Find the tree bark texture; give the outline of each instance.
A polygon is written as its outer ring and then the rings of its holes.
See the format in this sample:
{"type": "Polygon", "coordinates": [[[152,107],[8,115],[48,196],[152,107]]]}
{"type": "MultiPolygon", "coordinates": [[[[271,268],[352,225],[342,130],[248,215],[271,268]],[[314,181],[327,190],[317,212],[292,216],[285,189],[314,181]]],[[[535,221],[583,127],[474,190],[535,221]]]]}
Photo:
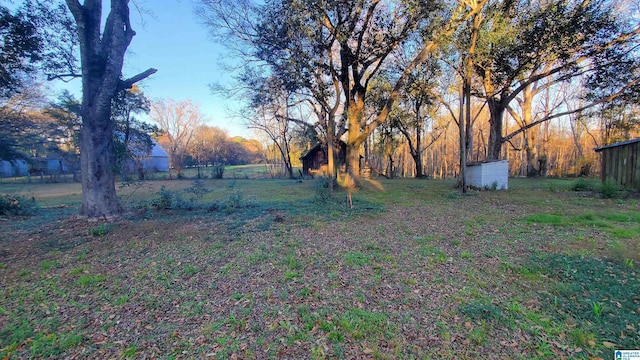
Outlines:
{"type": "Polygon", "coordinates": [[[116,168],[113,144],[113,123],[111,119],[111,101],[118,91],[151,74],[156,70],[151,69],[131,79],[124,81],[120,80],[125,52],[135,34],[130,25],[128,0],[111,0],[111,8],[101,35],[102,0],[85,0],[82,5],[76,0],[65,0],[76,22],[80,44],[83,94],[81,110],[82,128],[80,135],[81,164],[82,168],[82,205],[81,214],[90,218],[115,217],[122,213],[122,208],[116,196],[115,185],[116,168]]]}
{"type": "Polygon", "coordinates": [[[490,127],[488,143],[487,160],[496,160],[500,159],[502,150],[502,145],[504,142],[502,127],[503,129],[503,121],[506,108],[500,99],[493,97],[487,100],[490,113],[490,127]]]}
{"type": "Polygon", "coordinates": [[[347,132],[346,165],[348,186],[359,186],[360,180],[360,149],[363,143],[369,134],[367,131],[362,132],[363,124],[364,101],[365,89],[362,87],[349,91],[348,87],[345,89],[347,94],[351,93],[347,102],[347,115],[349,131],[347,132]]]}

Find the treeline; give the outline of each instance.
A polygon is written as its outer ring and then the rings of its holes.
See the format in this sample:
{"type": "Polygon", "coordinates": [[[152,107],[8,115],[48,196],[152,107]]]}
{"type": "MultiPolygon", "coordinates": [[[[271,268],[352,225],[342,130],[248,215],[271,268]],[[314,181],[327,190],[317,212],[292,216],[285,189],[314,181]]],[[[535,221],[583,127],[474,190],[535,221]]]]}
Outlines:
{"type": "MultiPolygon", "coordinates": [[[[593,150],[598,146],[640,137],[640,115],[635,107],[629,107],[625,116],[621,115],[615,119],[598,117],[584,118],[573,116],[569,118],[552,120],[530,130],[528,134],[513,138],[503,149],[503,157],[509,160],[510,176],[538,176],[561,177],[594,176],[598,174],[600,163],[599,155],[593,150]]],[[[414,177],[417,171],[408,141],[398,129],[389,131],[377,131],[367,141],[369,150],[369,162],[375,173],[388,177],[414,177]]],[[[459,147],[458,129],[453,121],[443,118],[440,123],[443,129],[435,131],[436,139],[425,149],[421,159],[423,176],[433,178],[451,178],[459,175],[459,147]]],[[[488,129],[488,124],[480,117],[474,132],[475,143],[473,149],[469,149],[469,162],[477,162],[485,160],[488,129]]],[[[512,132],[521,128],[512,119],[506,118],[505,131],[512,132]]],[[[423,137],[434,136],[434,131],[425,131],[423,137]]]]}
{"type": "MultiPolygon", "coordinates": [[[[55,152],[77,159],[80,144],[84,144],[83,154],[94,156],[104,170],[146,153],[153,139],[159,141],[169,154],[171,167],[179,173],[184,166],[215,166],[264,160],[282,165],[282,172],[293,178],[300,154],[319,143],[324,145],[331,177],[343,166],[348,179],[357,183],[363,169],[386,176],[445,177],[458,176],[468,162],[509,159],[512,175],[541,176],[587,175],[598,169],[593,147],[638,136],[640,85],[640,44],[639,7],[632,2],[560,0],[530,1],[458,0],[413,1],[366,0],[344,1],[299,0],[255,1],[196,1],[197,13],[216,39],[228,48],[236,66],[234,89],[225,93],[241,96],[247,107],[240,112],[248,127],[262,132],[265,151],[257,141],[230,139],[225,130],[210,126],[195,103],[170,100],[148,101],[134,83],[156,72],[153,68],[128,79],[118,72],[97,72],[82,85],[97,99],[82,99],[83,105],[66,94],[55,103],[39,105],[28,100],[29,80],[44,74],[50,79],[82,76],[77,68],[78,22],[99,28],[82,36],[100,34],[98,21],[87,23],[81,6],[74,1],[52,7],[26,1],[13,11],[0,6],[3,45],[0,81],[3,125],[0,130],[0,156],[4,159],[41,156],[55,152]],[[83,110],[87,138],[78,140],[83,110]],[[107,73],[111,75],[109,92],[99,79],[107,73]],[[110,111],[92,112],[90,104],[97,104],[110,111]],[[346,150],[344,160],[337,157],[343,143],[346,150]],[[93,135],[106,129],[114,137],[93,135]],[[154,124],[139,121],[147,114],[154,124]],[[43,19],[63,19],[46,23],[43,19]]],[[[123,53],[129,43],[112,47],[123,53]]],[[[119,26],[107,30],[122,32],[119,26]]],[[[79,41],[87,47],[95,43],[79,41]]]]}
{"type": "Polygon", "coordinates": [[[324,143],[332,177],[344,163],[347,178],[355,183],[366,169],[388,176],[457,176],[468,162],[509,159],[512,175],[557,176],[588,174],[598,169],[591,148],[638,136],[639,58],[640,30],[637,5],[631,2],[559,0],[547,1],[495,1],[491,0],[455,1],[327,1],[314,0],[240,1],[197,1],[198,13],[213,35],[243,65],[237,75],[234,94],[242,93],[247,106],[243,113],[250,127],[263,131],[279,154],[284,170],[293,175],[294,150],[324,143]],[[341,140],[346,148],[346,159],[336,158],[341,140]]]}
{"type": "Polygon", "coordinates": [[[157,139],[158,143],[166,150],[169,155],[171,166],[180,177],[183,167],[194,166],[200,167],[248,164],[264,161],[264,153],[262,144],[255,140],[238,137],[230,137],[225,129],[207,124],[209,120],[200,110],[199,104],[194,103],[189,100],[177,101],[170,99],[153,101],[150,105],[149,117],[159,128],[161,132],[157,139]]]}
{"type": "MultiPolygon", "coordinates": [[[[170,154],[169,165],[179,173],[183,166],[218,166],[248,164],[264,161],[264,150],[259,141],[239,137],[230,137],[225,129],[205,124],[206,119],[199,111],[197,106],[188,101],[182,102],[187,105],[179,115],[172,117],[172,122],[151,122],[142,120],[142,116],[150,114],[152,120],[160,120],[156,111],[165,101],[152,102],[144,94],[135,84],[131,89],[121,91],[113,100],[111,118],[114,123],[115,165],[119,173],[126,176],[137,172],[144,159],[149,157],[156,142],[170,154]],[[188,114],[193,122],[186,122],[181,113],[188,114]]],[[[81,127],[80,102],[67,92],[63,92],[54,102],[45,97],[42,84],[30,84],[0,104],[0,115],[3,125],[0,129],[0,160],[26,160],[32,170],[38,167],[41,159],[55,159],[63,161],[68,172],[80,171],[80,152],[78,140],[81,127]]]]}

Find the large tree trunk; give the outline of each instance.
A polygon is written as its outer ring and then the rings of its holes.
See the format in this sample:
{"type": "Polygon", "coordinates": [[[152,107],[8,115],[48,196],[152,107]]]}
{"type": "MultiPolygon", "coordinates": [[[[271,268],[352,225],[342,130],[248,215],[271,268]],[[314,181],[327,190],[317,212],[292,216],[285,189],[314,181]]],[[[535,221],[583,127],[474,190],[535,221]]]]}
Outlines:
{"type": "Polygon", "coordinates": [[[334,188],[334,183],[336,176],[337,170],[336,172],[337,165],[336,158],[335,125],[335,121],[333,115],[329,116],[323,113],[327,120],[327,136],[326,140],[327,144],[327,165],[328,185],[329,195],[333,198],[334,188]]]}
{"type": "Polygon", "coordinates": [[[135,34],[130,26],[128,0],[112,0],[109,14],[101,33],[102,2],[98,0],[85,0],[82,6],[77,0],[65,0],[77,24],[81,57],[83,98],[81,107],[82,127],[80,138],[83,195],[81,214],[90,218],[111,217],[119,216],[123,211],[116,196],[115,185],[116,167],[113,144],[113,123],[111,117],[111,102],[117,91],[130,87],[136,82],[154,73],[156,69],[150,69],[130,79],[121,81],[121,75],[125,52],[135,34]]]}
{"type": "Polygon", "coordinates": [[[533,132],[530,128],[529,130],[523,132],[523,147],[525,152],[526,172],[526,177],[536,177],[540,175],[537,166],[537,155],[535,149],[535,140],[533,132]]]}
{"type": "Polygon", "coordinates": [[[356,185],[359,184],[360,159],[359,158],[359,144],[352,142],[347,142],[346,151],[346,167],[348,180],[350,183],[348,186],[356,185]]]}
{"type": "Polygon", "coordinates": [[[504,115],[506,108],[501,100],[494,98],[489,98],[487,103],[490,111],[490,128],[487,153],[487,160],[499,160],[501,156],[502,147],[504,140],[502,133],[504,115]]]}
{"type": "Polygon", "coordinates": [[[466,172],[467,159],[466,156],[466,142],[465,119],[464,113],[469,108],[466,103],[467,99],[467,92],[470,91],[470,86],[468,81],[465,77],[460,89],[460,98],[459,119],[458,123],[459,129],[459,174],[458,185],[460,186],[463,193],[467,193],[466,172]]]}
{"type": "Polygon", "coordinates": [[[346,187],[359,186],[360,182],[360,149],[364,141],[368,137],[369,133],[362,134],[362,119],[364,108],[364,98],[365,90],[363,89],[360,91],[352,91],[356,94],[350,97],[347,108],[347,119],[349,128],[347,135],[346,161],[347,179],[346,187]]]}
{"type": "Polygon", "coordinates": [[[93,111],[91,104],[87,104],[88,110],[83,104],[83,122],[80,134],[80,148],[82,175],[82,205],[81,214],[90,218],[119,216],[122,212],[122,208],[116,196],[115,185],[115,170],[116,165],[113,147],[113,123],[110,118],[110,111],[93,111]]]}
{"type": "Polygon", "coordinates": [[[418,122],[415,129],[416,131],[416,147],[415,151],[411,150],[411,155],[414,161],[415,165],[415,177],[420,178],[424,177],[423,163],[422,154],[422,138],[421,134],[422,128],[418,122]]]}
{"type": "Polygon", "coordinates": [[[416,178],[420,178],[424,177],[424,172],[422,162],[422,157],[420,153],[415,154],[413,152],[411,155],[414,161],[415,165],[415,176],[416,178]]]}

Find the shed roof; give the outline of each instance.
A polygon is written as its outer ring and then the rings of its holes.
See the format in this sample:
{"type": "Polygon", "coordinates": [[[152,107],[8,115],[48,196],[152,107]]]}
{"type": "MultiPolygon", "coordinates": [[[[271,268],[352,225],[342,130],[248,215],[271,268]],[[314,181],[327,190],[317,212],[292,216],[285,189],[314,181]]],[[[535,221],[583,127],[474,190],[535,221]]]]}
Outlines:
{"type": "Polygon", "coordinates": [[[167,152],[154,140],[152,140],[153,147],[152,147],[150,155],[152,157],[157,157],[168,158],[169,156],[167,152]]]}
{"type": "MultiPolygon", "coordinates": [[[[319,143],[317,144],[302,155],[301,156],[299,159],[302,160],[310,156],[315,153],[322,148],[320,147],[325,145],[323,143],[319,143]]],[[[339,139],[339,143],[340,147],[346,147],[346,143],[340,140],[339,139]]]]}
{"type": "Polygon", "coordinates": [[[319,143],[317,144],[306,152],[299,158],[300,160],[304,159],[314,153],[318,151],[322,145],[323,144],[319,143]]]}
{"type": "Polygon", "coordinates": [[[640,142],[640,138],[635,138],[637,139],[627,140],[629,141],[620,142],[608,145],[595,148],[594,151],[599,152],[606,149],[611,148],[627,145],[640,142]]]}

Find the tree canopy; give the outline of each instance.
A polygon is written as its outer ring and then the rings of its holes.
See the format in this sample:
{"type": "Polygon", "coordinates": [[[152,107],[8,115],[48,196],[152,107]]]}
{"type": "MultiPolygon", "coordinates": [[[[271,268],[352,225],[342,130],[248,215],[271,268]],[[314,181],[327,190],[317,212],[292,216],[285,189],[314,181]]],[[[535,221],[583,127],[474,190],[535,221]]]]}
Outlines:
{"type": "MultiPolygon", "coordinates": [[[[455,69],[434,76],[445,82],[451,76],[460,80],[460,105],[446,104],[447,113],[469,108],[452,117],[460,126],[462,152],[473,152],[477,119],[488,113],[488,139],[483,139],[485,159],[498,159],[506,155],[503,146],[517,136],[531,136],[529,129],[553,119],[569,116],[603,104],[628,103],[637,97],[638,81],[637,47],[640,29],[630,14],[632,10],[626,2],[561,0],[547,1],[511,1],[475,0],[453,1],[396,1],[374,0],[344,1],[284,0],[263,2],[251,1],[200,0],[196,9],[215,38],[221,39],[248,67],[237,79],[248,89],[260,89],[276,83],[290,91],[297,100],[309,102],[308,114],[315,114],[317,120],[309,123],[322,125],[326,139],[343,137],[347,144],[347,169],[357,178],[363,146],[382,124],[391,121],[390,114],[407,95],[403,88],[418,68],[428,66],[455,69]],[[558,93],[563,85],[579,88],[581,106],[557,106],[538,113],[531,112],[538,102],[544,102],[543,97],[558,93]],[[374,80],[384,73],[389,87],[382,99],[374,99],[375,87],[384,82],[374,80]],[[505,133],[505,116],[514,117],[520,128],[505,133]],[[472,111],[475,102],[487,104],[472,111]]],[[[448,95],[424,89],[427,102],[442,102],[448,95]]],[[[411,135],[408,141],[415,144],[417,135],[411,135]]],[[[254,100],[249,106],[259,106],[254,100]]]]}

